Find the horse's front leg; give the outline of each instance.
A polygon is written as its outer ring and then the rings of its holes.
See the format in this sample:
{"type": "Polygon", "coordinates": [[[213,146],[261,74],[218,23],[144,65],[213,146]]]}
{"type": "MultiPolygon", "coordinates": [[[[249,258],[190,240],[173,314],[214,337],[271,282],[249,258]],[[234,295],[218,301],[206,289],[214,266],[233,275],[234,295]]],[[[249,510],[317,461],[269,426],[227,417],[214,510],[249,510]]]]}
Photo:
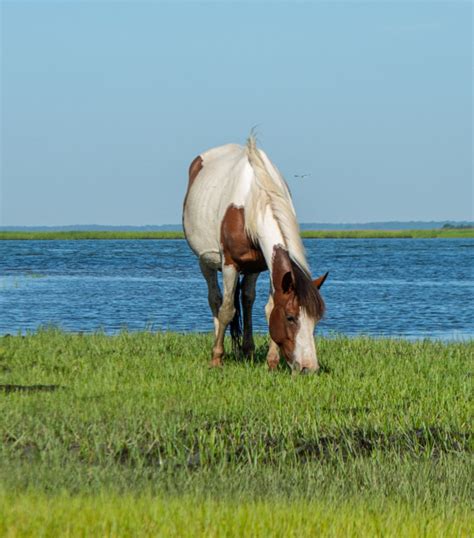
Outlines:
{"type": "Polygon", "coordinates": [[[245,356],[249,358],[253,356],[255,348],[252,331],[252,309],[256,293],[255,293],[257,278],[258,280],[259,273],[253,273],[251,274],[245,275],[242,281],[242,296],[243,318],[243,352],[245,356]]]}
{"type": "MultiPolygon", "coordinates": [[[[270,370],[276,369],[279,363],[280,359],[280,355],[278,346],[272,339],[270,335],[269,336],[270,341],[269,345],[269,349],[267,355],[267,363],[270,370]]],[[[268,301],[265,307],[265,312],[268,325],[269,324],[270,316],[274,306],[273,295],[270,293],[268,301]]]]}
{"type": "Polygon", "coordinates": [[[235,314],[234,295],[238,277],[238,271],[231,265],[223,265],[222,269],[223,281],[223,296],[222,303],[219,309],[218,316],[218,323],[211,361],[211,366],[221,366],[224,352],[224,340],[225,330],[235,314]]]}

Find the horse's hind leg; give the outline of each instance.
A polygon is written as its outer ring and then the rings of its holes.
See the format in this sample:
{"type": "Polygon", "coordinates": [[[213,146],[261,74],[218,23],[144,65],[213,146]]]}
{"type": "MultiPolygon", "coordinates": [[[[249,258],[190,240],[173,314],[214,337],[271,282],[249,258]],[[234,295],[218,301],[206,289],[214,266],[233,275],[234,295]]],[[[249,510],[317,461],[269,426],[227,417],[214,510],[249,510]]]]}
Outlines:
{"type": "Polygon", "coordinates": [[[238,277],[239,276],[237,270],[231,265],[223,265],[222,269],[223,281],[223,300],[218,312],[218,324],[211,362],[211,366],[222,366],[222,357],[224,353],[224,337],[227,326],[233,318],[235,312],[234,299],[234,295],[238,277]]]}
{"type": "Polygon", "coordinates": [[[215,336],[217,336],[218,328],[219,325],[218,316],[219,309],[222,303],[222,295],[218,283],[217,274],[217,270],[211,268],[200,259],[200,268],[203,275],[206,280],[208,288],[208,301],[213,316],[215,336]]]}
{"type": "Polygon", "coordinates": [[[255,292],[256,284],[259,274],[257,273],[253,273],[244,276],[242,282],[242,296],[243,318],[243,352],[246,357],[252,357],[255,350],[255,346],[252,331],[252,309],[256,294],[255,292]]]}

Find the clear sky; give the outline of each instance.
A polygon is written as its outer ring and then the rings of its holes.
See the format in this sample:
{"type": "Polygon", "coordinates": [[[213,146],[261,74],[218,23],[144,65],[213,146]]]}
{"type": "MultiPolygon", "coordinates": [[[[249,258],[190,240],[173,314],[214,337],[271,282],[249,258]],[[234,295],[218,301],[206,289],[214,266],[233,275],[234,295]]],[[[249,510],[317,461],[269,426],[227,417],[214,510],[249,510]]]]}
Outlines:
{"type": "Polygon", "coordinates": [[[2,104],[1,225],[127,224],[132,225],[179,223],[189,163],[200,151],[229,142],[244,142],[251,127],[258,124],[259,142],[289,181],[300,222],[363,222],[367,221],[473,219],[472,152],[472,8],[471,2],[316,2],[188,3],[88,1],[1,1],[2,28],[1,77],[2,104]],[[312,174],[304,179],[295,179],[293,174],[312,174]]]}

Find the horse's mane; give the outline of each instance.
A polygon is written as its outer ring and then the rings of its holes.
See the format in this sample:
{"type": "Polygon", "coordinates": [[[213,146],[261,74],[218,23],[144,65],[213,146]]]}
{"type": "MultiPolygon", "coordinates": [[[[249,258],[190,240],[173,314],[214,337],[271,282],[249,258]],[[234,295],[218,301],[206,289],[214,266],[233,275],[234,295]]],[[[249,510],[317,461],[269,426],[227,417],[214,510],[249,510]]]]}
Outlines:
{"type": "Polygon", "coordinates": [[[313,319],[320,319],[324,313],[325,307],[324,302],[318,290],[313,284],[302,241],[300,231],[288,186],[282,176],[263,151],[257,148],[255,136],[251,134],[247,141],[246,149],[249,161],[254,171],[255,179],[252,184],[245,206],[245,219],[246,231],[256,245],[258,241],[258,216],[263,214],[266,207],[270,206],[274,217],[280,228],[291,263],[295,281],[295,291],[301,305],[313,319]]]}
{"type": "Polygon", "coordinates": [[[255,179],[252,184],[245,206],[245,220],[246,230],[251,239],[258,244],[258,232],[257,228],[258,216],[264,213],[266,206],[270,206],[274,217],[279,227],[285,242],[285,247],[288,251],[290,258],[310,277],[310,272],[306,258],[303,244],[300,235],[299,227],[288,187],[282,176],[263,151],[257,148],[255,136],[251,134],[247,141],[246,149],[249,161],[254,171],[255,179]]]}
{"type": "Polygon", "coordinates": [[[304,308],[309,316],[315,320],[319,320],[324,315],[325,305],[323,298],[307,273],[299,267],[300,266],[290,258],[291,263],[294,276],[294,280],[295,292],[300,304],[300,306],[304,308]]]}

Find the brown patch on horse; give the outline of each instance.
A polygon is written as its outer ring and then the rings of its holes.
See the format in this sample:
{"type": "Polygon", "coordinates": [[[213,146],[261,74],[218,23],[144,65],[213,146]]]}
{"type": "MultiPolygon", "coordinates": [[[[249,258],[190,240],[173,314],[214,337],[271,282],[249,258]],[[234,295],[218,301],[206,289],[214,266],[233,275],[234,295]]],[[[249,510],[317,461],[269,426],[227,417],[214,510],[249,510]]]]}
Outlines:
{"type": "Polygon", "coordinates": [[[261,250],[252,243],[245,230],[245,221],[244,208],[231,204],[227,209],[221,224],[221,242],[223,249],[224,261],[225,265],[232,265],[240,272],[244,274],[255,273],[259,273],[267,269],[266,261],[261,250]]]}
{"type": "MultiPolygon", "coordinates": [[[[284,247],[280,245],[276,245],[273,250],[272,265],[272,278],[273,286],[275,291],[279,290],[283,290],[284,282],[284,278],[287,273],[292,273],[292,267],[290,258],[288,252],[284,247]]],[[[285,283],[288,278],[286,276],[285,283]]]]}
{"type": "Polygon", "coordinates": [[[203,160],[201,156],[197,156],[192,162],[190,165],[188,174],[189,176],[189,182],[188,189],[190,187],[202,168],[203,166],[203,160]]]}
{"type": "Polygon", "coordinates": [[[297,300],[293,297],[288,298],[282,297],[276,300],[269,321],[269,330],[272,340],[279,346],[288,362],[292,362],[296,342],[296,338],[298,330],[298,322],[299,306],[297,300]]]}
{"type": "Polygon", "coordinates": [[[201,156],[197,156],[190,165],[188,173],[188,185],[186,193],[183,204],[183,209],[186,205],[187,197],[188,197],[189,191],[194,181],[203,167],[203,160],[201,156]]]}
{"type": "Polygon", "coordinates": [[[298,329],[298,324],[297,322],[300,310],[300,304],[293,285],[294,277],[291,261],[287,251],[281,246],[275,246],[272,261],[272,281],[274,289],[273,299],[274,306],[269,319],[269,329],[272,340],[279,346],[288,362],[292,361],[298,329]]]}

